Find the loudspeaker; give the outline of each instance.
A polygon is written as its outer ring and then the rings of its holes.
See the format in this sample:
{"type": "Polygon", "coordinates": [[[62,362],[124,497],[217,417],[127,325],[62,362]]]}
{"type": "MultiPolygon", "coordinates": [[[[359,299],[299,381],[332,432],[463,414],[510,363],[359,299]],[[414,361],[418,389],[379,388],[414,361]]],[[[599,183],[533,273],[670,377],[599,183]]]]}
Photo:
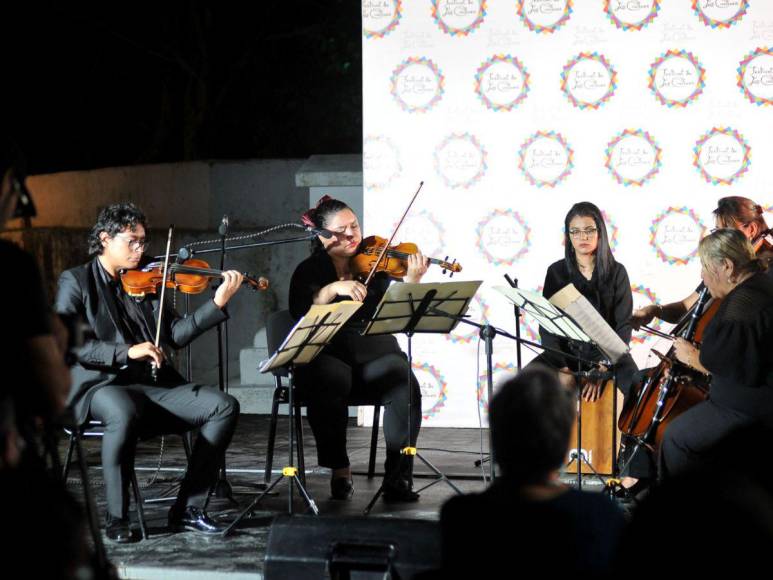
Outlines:
{"type": "Polygon", "coordinates": [[[264,571],[265,580],[283,579],[317,579],[322,578],[341,579],[358,578],[407,579],[439,569],[441,564],[441,540],[439,523],[432,521],[386,518],[290,516],[277,516],[270,529],[264,571]]]}

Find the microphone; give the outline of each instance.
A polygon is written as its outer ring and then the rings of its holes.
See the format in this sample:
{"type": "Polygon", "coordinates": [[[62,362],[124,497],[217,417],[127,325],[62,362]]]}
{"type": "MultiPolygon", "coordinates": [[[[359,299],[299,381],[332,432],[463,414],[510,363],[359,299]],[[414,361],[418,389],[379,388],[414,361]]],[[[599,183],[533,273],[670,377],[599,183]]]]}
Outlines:
{"type": "Polygon", "coordinates": [[[219,235],[224,236],[226,235],[228,230],[229,224],[229,219],[227,215],[223,215],[220,226],[219,225],[218,231],[219,235]]]}
{"type": "Polygon", "coordinates": [[[334,234],[330,231],[325,229],[313,227],[314,226],[305,226],[305,230],[310,233],[313,233],[326,239],[332,238],[334,234]]]}

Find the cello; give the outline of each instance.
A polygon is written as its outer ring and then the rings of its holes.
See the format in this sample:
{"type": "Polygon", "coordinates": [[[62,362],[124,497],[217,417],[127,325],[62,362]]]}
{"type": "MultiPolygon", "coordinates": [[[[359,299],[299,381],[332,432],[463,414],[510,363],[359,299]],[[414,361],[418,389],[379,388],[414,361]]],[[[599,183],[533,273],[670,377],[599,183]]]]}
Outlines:
{"type": "MultiPolygon", "coordinates": [[[[672,347],[665,356],[653,349],[652,352],[660,358],[660,364],[647,371],[644,379],[634,390],[624,406],[618,421],[618,427],[623,434],[635,439],[638,443],[657,453],[666,429],[670,422],[690,408],[708,398],[711,377],[676,360],[672,347]]],[[[705,329],[720,307],[722,299],[712,299],[704,285],[696,302],[675,326],[668,337],[681,337],[700,346],[705,329]]],[[[766,230],[750,242],[757,257],[769,260],[773,253],[773,243],[770,239],[770,230],[766,230]]]]}

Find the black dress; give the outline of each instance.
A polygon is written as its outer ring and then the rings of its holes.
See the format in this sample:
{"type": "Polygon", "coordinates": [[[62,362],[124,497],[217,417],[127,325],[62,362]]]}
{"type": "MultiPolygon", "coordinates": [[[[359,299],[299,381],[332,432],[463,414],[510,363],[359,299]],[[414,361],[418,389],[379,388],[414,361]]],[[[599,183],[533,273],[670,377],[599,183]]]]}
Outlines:
{"type": "Polygon", "coordinates": [[[734,430],[753,424],[773,425],[773,278],[759,272],[737,286],[725,297],[716,314],[706,327],[700,350],[700,362],[712,375],[709,398],[675,419],[666,430],[659,457],[660,477],[664,478],[701,464],[702,457],[713,446],[734,430]]]}
{"type": "MultiPolygon", "coordinates": [[[[396,472],[409,467],[400,467],[400,450],[408,444],[409,423],[408,404],[411,396],[410,432],[410,445],[415,445],[421,421],[421,396],[417,379],[409,369],[406,356],[401,350],[395,337],[390,335],[362,336],[362,332],[390,284],[389,278],[381,272],[372,279],[363,305],[335,336],[331,342],[311,364],[299,367],[296,371],[296,380],[300,396],[307,405],[308,419],[317,443],[319,465],[335,469],[350,466],[346,448],[346,431],[348,423],[348,405],[351,400],[377,402],[385,404],[384,433],[387,450],[386,475],[400,475],[396,472]]],[[[325,286],[338,280],[334,264],[326,252],[318,250],[298,265],[291,279],[289,295],[289,310],[294,318],[299,319],[312,307],[314,294],[325,286]]],[[[335,301],[350,299],[338,296],[335,301]]]]}

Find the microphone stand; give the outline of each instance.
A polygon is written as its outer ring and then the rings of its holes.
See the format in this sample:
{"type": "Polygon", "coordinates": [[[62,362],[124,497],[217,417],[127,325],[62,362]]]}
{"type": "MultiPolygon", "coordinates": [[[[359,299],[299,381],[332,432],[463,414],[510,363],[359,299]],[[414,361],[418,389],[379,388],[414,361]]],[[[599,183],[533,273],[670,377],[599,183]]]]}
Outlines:
{"type": "MultiPolygon", "coordinates": [[[[225,215],[218,230],[219,236],[218,240],[208,241],[203,244],[218,243],[220,247],[195,250],[188,246],[183,246],[175,253],[170,253],[169,258],[175,258],[180,262],[191,259],[196,255],[220,252],[220,270],[224,270],[225,256],[228,251],[233,251],[308,241],[315,239],[319,235],[326,237],[332,237],[328,231],[305,227],[295,223],[284,224],[280,226],[273,227],[259,233],[231,238],[227,238],[228,219],[225,215]],[[307,233],[302,236],[268,241],[254,242],[228,246],[227,242],[261,237],[269,232],[290,227],[304,229],[307,233]]],[[[217,325],[218,353],[218,384],[221,392],[228,393],[227,376],[227,362],[228,346],[226,325],[225,345],[226,351],[225,364],[223,353],[223,337],[222,322],[217,325]],[[224,367],[226,375],[224,379],[224,367]]],[[[227,498],[233,501],[231,485],[227,478],[225,455],[224,454],[218,473],[218,478],[213,489],[214,495],[219,498],[227,498]]],[[[188,346],[187,367],[187,378],[191,380],[192,370],[190,350],[188,346]]],[[[158,256],[153,259],[164,258],[158,256]]]]}
{"type": "MultiPolygon", "coordinates": [[[[223,393],[228,394],[228,353],[227,330],[227,320],[217,325],[218,380],[219,390],[223,393]],[[225,357],[223,353],[224,335],[225,333],[225,357]]],[[[218,498],[227,498],[233,501],[232,491],[232,487],[227,478],[225,453],[223,455],[217,479],[214,485],[213,494],[218,498]]],[[[228,216],[224,215],[218,230],[220,238],[220,263],[219,270],[224,271],[226,248],[226,239],[229,223],[228,216]]],[[[221,281],[212,287],[215,291],[223,282],[221,281]]]]}

